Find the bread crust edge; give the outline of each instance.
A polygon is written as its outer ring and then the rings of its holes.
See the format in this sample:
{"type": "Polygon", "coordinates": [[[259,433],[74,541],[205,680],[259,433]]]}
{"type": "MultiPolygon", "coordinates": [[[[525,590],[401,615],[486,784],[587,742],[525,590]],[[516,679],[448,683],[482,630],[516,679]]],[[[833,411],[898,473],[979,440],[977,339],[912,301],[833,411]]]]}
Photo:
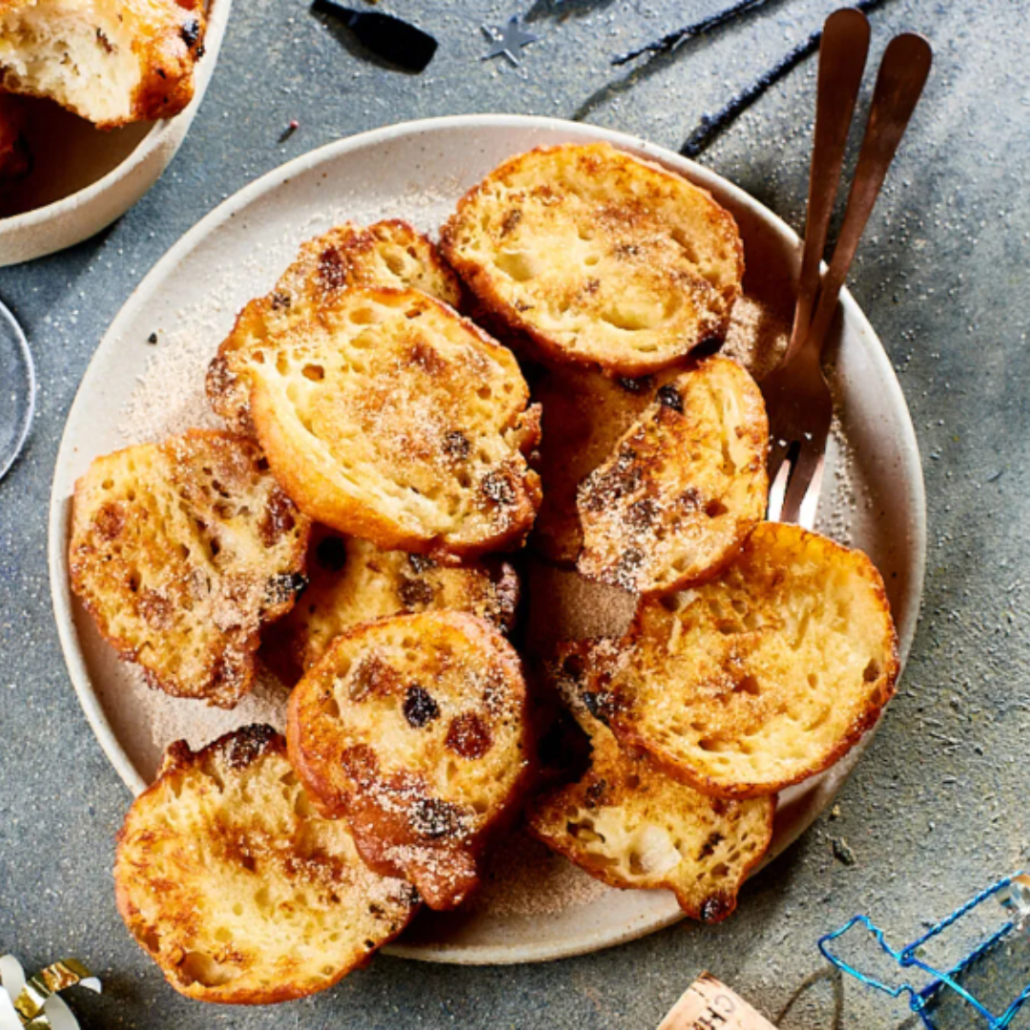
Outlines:
{"type": "MultiPolygon", "coordinates": [[[[897,632],[882,576],[866,553],[858,549],[849,549],[829,538],[806,530],[800,530],[804,535],[817,537],[822,543],[840,552],[858,557],[866,572],[875,596],[887,618],[890,640],[887,661],[870,693],[870,703],[852,722],[838,743],[819,761],[794,776],[771,782],[724,785],[714,778],[700,773],[664,748],[641,735],[614,713],[610,722],[611,729],[623,744],[645,750],[670,776],[709,796],[738,800],[744,800],[776,793],[819,774],[833,766],[857,744],[864,735],[876,725],[896,691],[896,684],[901,670],[897,632]]],[[[632,635],[639,620],[639,611],[627,635],[632,635]]],[[[759,525],[778,525],[770,522],[759,525]]]]}
{"type": "MultiPolygon", "coordinates": [[[[202,1002],[218,1004],[254,1005],[274,1004],[295,1000],[322,992],[336,985],[351,972],[368,964],[374,956],[375,951],[362,955],[314,990],[281,986],[268,991],[231,991],[194,984],[188,987],[176,982],[172,977],[132,932],[132,907],[122,881],[115,875],[115,894],[116,906],[134,941],[156,964],[169,984],[181,995],[202,1002]]],[[[165,758],[157,778],[135,799],[134,804],[157,791],[165,774],[183,771],[226,749],[241,737],[246,741],[254,740],[254,751],[247,764],[269,753],[279,753],[288,758],[286,744],[282,735],[266,724],[251,724],[226,733],[194,753],[185,740],[176,741],[166,749],[165,758]]],[[[383,940],[376,950],[392,941],[405,930],[421,907],[416,903],[395,932],[383,940]]],[[[115,870],[121,857],[130,807],[116,836],[115,870]]]]}
{"type": "Polygon", "coordinates": [[[700,905],[692,903],[672,882],[643,886],[628,884],[611,875],[604,866],[592,864],[572,848],[567,847],[537,830],[531,818],[537,809],[556,800],[573,784],[557,788],[542,795],[529,805],[524,822],[528,834],[594,878],[610,887],[621,890],[668,890],[674,894],[681,909],[687,917],[711,926],[726,919],[736,911],[739,891],[755,869],[763,860],[773,839],[778,798],[776,794],[763,796],[770,804],[764,841],[752,860],[745,865],[732,892],[722,891],[708,895],[700,905]],[[716,915],[705,918],[704,909],[712,900],[717,902],[716,915]]]}
{"type": "MultiPolygon", "coordinates": [[[[353,627],[337,637],[332,646],[307,675],[333,660],[337,651],[369,628],[388,621],[420,619],[428,616],[461,627],[462,633],[471,630],[475,636],[484,637],[522,686],[520,740],[524,760],[505,803],[488,822],[482,825],[466,847],[446,849],[466,857],[474,869],[471,879],[466,881],[459,896],[438,895],[431,900],[424,899],[428,907],[438,911],[451,910],[464,902],[481,884],[481,858],[499,832],[517,822],[525,799],[532,788],[535,760],[535,738],[532,725],[529,690],[519,654],[511,643],[494,627],[482,618],[465,612],[442,610],[412,615],[389,616],[353,627]]],[[[353,806],[352,798],[337,791],[309,759],[301,737],[300,714],[303,699],[298,685],[291,693],[287,713],[286,742],[288,757],[316,810],[325,817],[348,820],[353,806]]],[[[353,833],[355,844],[362,858],[371,869],[381,875],[399,877],[414,883],[409,871],[377,861],[358,833],[353,833]]]]}
{"type": "MultiPolygon", "coordinates": [[[[441,228],[439,248],[446,262],[456,270],[468,288],[489,315],[530,340],[546,358],[560,365],[596,366],[612,377],[637,377],[662,371],[681,364],[703,340],[698,340],[691,348],[659,360],[615,360],[602,364],[593,357],[577,357],[527,321],[515,307],[504,300],[479,265],[460,256],[457,252],[455,241],[456,227],[465,209],[476,200],[482,191],[484,182],[500,174],[530,154],[547,154],[582,144],[541,145],[508,158],[462,196],[455,211],[441,228]]],[[[639,163],[669,180],[684,182],[701,193],[713,206],[720,222],[732,225],[738,272],[736,289],[726,294],[726,312],[718,327],[711,330],[708,335],[724,339],[729,327],[733,305],[741,294],[745,265],[743,243],[736,220],[730,212],[716,201],[710,191],[660,164],[644,159],[622,148],[611,147],[616,153],[639,163]]]]}

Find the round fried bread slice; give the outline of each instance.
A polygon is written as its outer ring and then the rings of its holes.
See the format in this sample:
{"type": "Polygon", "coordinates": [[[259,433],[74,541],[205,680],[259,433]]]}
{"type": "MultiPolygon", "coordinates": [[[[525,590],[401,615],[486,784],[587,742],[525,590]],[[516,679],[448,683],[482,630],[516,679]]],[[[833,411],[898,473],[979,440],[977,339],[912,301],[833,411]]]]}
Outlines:
{"type": "MultiPolygon", "coordinates": [[[[526,815],[527,828],[534,836],[601,881],[622,889],[668,889],[674,892],[682,909],[691,917],[709,923],[720,922],[734,911],[739,889],[771,843],[776,802],[773,796],[742,800],[709,797],[668,776],[643,751],[622,749],[609,728],[591,714],[575,691],[560,690],[591,743],[590,767],[579,781],[550,791],[532,801],[526,815]]],[[[575,669],[582,660],[573,647],[563,661],[575,669]]]]}
{"type": "Polygon", "coordinates": [[[484,619],[505,633],[514,625],[519,593],[518,575],[510,564],[489,556],[461,566],[442,566],[430,556],[382,550],[366,540],[345,537],[318,525],[312,535],[308,565],[309,582],[293,609],[264,635],[261,654],[284,681],[292,685],[325,654],[335,637],[356,625],[392,615],[444,609],[469,612],[484,619]]]}
{"type": "Polygon", "coordinates": [[[357,286],[381,286],[400,289],[415,288],[456,308],[461,300],[460,282],[429,239],[402,220],[383,220],[366,228],[348,222],[303,244],[294,262],[284,272],[269,295],[247,303],[209,367],[206,384],[210,405],[235,432],[254,435],[249,409],[250,399],[249,358],[254,349],[262,346],[271,333],[282,332],[291,325],[312,317],[323,305],[331,304],[341,291],[357,286]]]}
{"type": "Polygon", "coordinates": [[[370,540],[381,548],[466,557],[519,545],[530,529],[540,500],[539,476],[528,468],[525,457],[539,439],[539,409],[528,405],[528,389],[513,355],[449,308],[418,291],[355,288],[341,293],[312,319],[270,336],[252,355],[251,408],[258,436],[274,474],[303,512],[340,532],[370,540]]]}
{"type": "Polygon", "coordinates": [[[742,288],[743,248],[734,218],[707,193],[673,172],[600,143],[540,148],[505,161],[464,197],[442,233],[441,250],[486,308],[533,340],[546,356],[558,361],[595,364],[614,374],[638,376],[675,364],[700,343],[725,334],[731,309],[742,288]]]}
{"type": "Polygon", "coordinates": [[[174,696],[197,698],[230,709],[253,687],[260,626],[288,612],[306,581],[303,574],[310,524],[274,480],[256,443],[223,432],[194,430],[159,444],[139,445],[96,459],[76,485],[68,556],[71,585],[105,637],[123,657],[139,664],[151,684],[174,696]]]}
{"type": "Polygon", "coordinates": [[[291,761],[318,806],[326,815],[346,817],[362,858],[379,873],[406,876],[431,908],[446,909],[458,905],[478,883],[477,858],[487,839],[525,789],[529,766],[527,696],[518,656],[508,642],[483,620],[463,613],[429,612],[395,617],[360,626],[338,637],[324,658],[308,672],[290,695],[287,736],[291,761]]]}
{"type": "Polygon", "coordinates": [[[458,307],[462,298],[460,281],[429,238],[401,219],[387,219],[364,228],[354,223],[346,223],[303,244],[296,258],[277,282],[274,293],[278,302],[294,309],[299,305],[312,308],[328,300],[341,291],[356,286],[382,286],[400,289],[411,288],[417,289],[453,307],[458,307]]]}
{"type": "Polygon", "coordinates": [[[611,456],[584,480],[578,491],[578,511],[585,543],[577,567],[585,575],[637,593],[665,593],[712,574],[734,557],[744,540],[764,516],[768,497],[766,462],[768,447],[768,421],[761,392],[749,374],[733,360],[715,355],[658,387],[656,399],[612,449],[611,456]]]}
{"type": "Polygon", "coordinates": [[[119,835],[114,874],[118,909],[131,933],[178,992],[200,1001],[241,1004],[265,1004],[298,998],[330,987],[403,930],[418,908],[418,894],[404,880],[379,877],[362,862],[344,823],[318,817],[287,759],[284,739],[267,725],[235,730],[194,754],[183,740],[171,746],[157,781],[133,802],[119,835]]]}
{"type": "Polygon", "coordinates": [[[729,798],[746,798],[772,793],[822,771],[846,753],[875,722],[892,694],[899,669],[896,635],[882,580],[867,556],[793,525],[762,523],[747,540],[739,556],[714,579],[676,594],[643,599],[629,633],[618,643],[593,648],[579,689],[606,718],[624,746],[644,748],[669,772],[702,792],[729,798]]]}

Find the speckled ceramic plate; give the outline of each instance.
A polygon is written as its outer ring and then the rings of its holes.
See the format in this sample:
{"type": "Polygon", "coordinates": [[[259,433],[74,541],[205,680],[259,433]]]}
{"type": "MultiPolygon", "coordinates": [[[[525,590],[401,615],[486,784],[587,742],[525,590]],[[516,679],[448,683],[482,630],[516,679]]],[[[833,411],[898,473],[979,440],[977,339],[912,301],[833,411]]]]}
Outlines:
{"type": "Polygon", "coordinates": [[[177,152],[194,117],[213,73],[230,13],[231,0],[208,0],[204,58],[197,65],[194,96],[187,108],[173,118],[130,125],[106,132],[48,102],[33,100],[27,131],[36,166],[31,176],[8,191],[0,215],[0,267],[25,262],[71,246],[99,232],[135,204],[156,181],[177,152]]]}
{"type": "MultiPolygon", "coordinates": [[[[692,162],[640,140],[588,126],[546,119],[505,116],[470,116],[409,123],[342,140],[290,162],[231,197],[183,237],[151,271],[110,327],[84,378],[67,423],[55,471],[50,514],[50,570],[56,617],[69,672],[92,728],[119,775],[137,793],[154,774],[165,725],[156,726],[155,703],[100,639],[68,588],[66,553],[69,502],[75,481],[94,458],[138,438],[141,428],[125,413],[139,410],[139,379],[147,369],[161,415],[183,402],[171,380],[189,366],[189,347],[212,355],[240,306],[271,285],[300,242],[344,218],[407,217],[422,229],[434,229],[464,191],[504,158],[540,144],[602,139],[666,164],[709,189],[739,219],[750,269],[747,289],[788,297],[799,244],[794,233],[768,210],[733,185],[692,162]],[[154,384],[153,360],[164,360],[169,382],[154,384]],[[145,341],[156,330],[163,341],[157,359],[145,341]]],[[[842,428],[830,447],[824,530],[866,550],[884,574],[906,655],[913,636],[923,577],[925,542],[924,490],[916,440],[901,390],[878,339],[854,300],[845,292],[835,330],[835,389],[842,428]]],[[[531,962],[585,953],[638,937],[679,920],[680,913],[671,893],[597,890],[569,894],[569,903],[526,913],[510,906],[441,915],[426,912],[390,951],[414,959],[472,964],[531,962]]],[[[772,855],[780,854],[826,806],[860,756],[864,742],[833,769],[786,792],[781,800],[772,855]]],[[[185,700],[166,704],[186,707],[206,739],[252,716],[248,710],[225,716],[185,700]]],[[[203,365],[191,371],[199,400],[203,365]]]]}

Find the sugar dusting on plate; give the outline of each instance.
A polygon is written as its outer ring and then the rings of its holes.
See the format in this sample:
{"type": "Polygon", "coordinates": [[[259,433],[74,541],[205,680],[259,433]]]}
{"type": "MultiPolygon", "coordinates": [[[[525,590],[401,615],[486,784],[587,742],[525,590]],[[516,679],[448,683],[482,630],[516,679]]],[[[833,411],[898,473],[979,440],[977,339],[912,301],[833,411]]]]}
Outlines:
{"type": "Polygon", "coordinates": [[[238,727],[257,723],[271,725],[282,733],[285,729],[288,691],[274,676],[260,668],[253,690],[231,710],[215,708],[194,700],[172,697],[148,686],[142,674],[133,666],[131,688],[135,708],[147,713],[155,765],[169,743],[185,739],[194,751],[238,727]]]}
{"type": "Polygon", "coordinates": [[[613,890],[520,830],[512,833],[490,854],[484,868],[481,886],[466,905],[470,912],[483,912],[495,916],[527,916],[556,914],[572,907],[588,904],[613,890]]]}

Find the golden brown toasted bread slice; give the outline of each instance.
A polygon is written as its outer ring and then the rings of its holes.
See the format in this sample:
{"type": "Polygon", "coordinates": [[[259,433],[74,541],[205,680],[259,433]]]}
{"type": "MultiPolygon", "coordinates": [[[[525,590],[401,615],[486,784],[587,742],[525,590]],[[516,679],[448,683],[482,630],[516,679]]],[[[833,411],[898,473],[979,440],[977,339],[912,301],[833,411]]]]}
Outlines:
{"type": "Polygon", "coordinates": [[[310,525],[270,475],[261,452],[252,441],[219,432],[193,431],[160,444],[139,445],[96,459],[76,485],[69,550],[71,584],[103,634],[124,658],[140,663],[150,683],[175,696],[206,699],[211,704],[229,708],[251,689],[260,626],[287,612],[304,583],[303,570],[310,525]]]}
{"type": "Polygon", "coordinates": [[[724,336],[731,307],[742,289],[743,249],[734,219],[709,194],[676,174],[600,143],[542,148],[511,158],[493,171],[460,201],[457,211],[443,229],[441,245],[444,254],[486,308],[529,337],[553,360],[598,365],[615,374],[637,376],[673,365],[706,339],[724,336]]]}
{"type": "Polygon", "coordinates": [[[534,398],[542,407],[542,437],[539,449],[543,499],[531,539],[533,548],[552,562],[569,565],[576,563],[583,544],[582,529],[577,508],[577,491],[581,482],[610,456],[619,440],[654,400],[659,387],[677,374],[673,371],[637,378],[611,378],[595,370],[568,366],[551,369],[534,387],[534,398]]]}
{"type": "Polygon", "coordinates": [[[477,884],[477,857],[488,836],[524,790],[528,771],[527,696],[517,653],[497,631],[475,616],[451,612],[431,612],[397,617],[359,626],[337,638],[326,655],[299,683],[290,697],[287,736],[291,762],[323,813],[347,818],[360,854],[373,869],[385,875],[402,875],[415,885],[430,908],[445,909],[458,905],[477,884]]]}
{"type": "Polygon", "coordinates": [[[194,754],[183,740],[171,746],[158,780],[133,802],[119,836],[115,867],[116,903],[129,930],[178,992],[201,1001],[240,1004],[265,1004],[299,998],[332,986],[405,928],[418,907],[417,893],[404,880],[381,878],[362,863],[344,823],[318,817],[288,762],[284,739],[267,726],[252,726],[232,732],[194,754]]]}
{"type": "Polygon", "coordinates": [[[393,219],[378,222],[366,228],[348,222],[302,245],[297,257],[277,283],[275,289],[279,302],[292,308],[299,304],[313,308],[344,289],[356,286],[382,286],[400,289],[411,288],[418,289],[453,307],[458,307],[461,300],[461,288],[457,275],[444,261],[432,242],[403,220],[393,219]]]}
{"type": "Polygon", "coordinates": [[[524,460],[539,438],[539,409],[528,406],[528,389],[513,355],[449,308],[419,291],[355,288],[342,293],[312,319],[271,336],[251,358],[251,407],[258,437],[278,480],[297,505],[314,519],[343,533],[368,539],[382,548],[465,556],[518,546],[530,530],[540,498],[539,479],[524,460]]]}
{"type": "Polygon", "coordinates": [[[250,352],[265,345],[269,336],[314,316],[323,305],[330,305],[341,291],[358,286],[377,286],[418,289],[456,308],[461,300],[460,282],[429,239],[401,220],[387,220],[365,228],[352,223],[345,224],[303,244],[297,256],[268,296],[251,301],[238,316],[235,325],[208,369],[207,390],[212,407],[235,432],[254,435],[249,411],[250,385],[247,369],[250,352]]]}
{"type": "Polygon", "coordinates": [[[715,355],[659,387],[657,397],[614,447],[610,457],[584,480],[578,491],[578,512],[585,542],[577,567],[585,575],[637,593],[664,593],[712,574],[735,556],[744,540],[765,514],[768,491],[767,471],[768,423],[761,391],[745,370],[732,360],[715,355]]]}
{"type": "Polygon", "coordinates": [[[105,129],[132,122],[171,117],[185,107],[194,95],[194,66],[203,53],[205,22],[203,0],[6,0],[0,7],[0,89],[15,93],[46,97],[105,129]]]}
{"type": "MultiPolygon", "coordinates": [[[[532,802],[526,815],[529,832],[598,879],[618,888],[672,889],[685,913],[708,923],[720,922],[734,911],[740,886],[767,850],[772,837],[775,802],[773,797],[739,800],[708,797],[664,774],[643,752],[622,750],[610,729],[592,715],[575,690],[561,690],[559,670],[559,688],[591,743],[591,766],[579,781],[549,792],[532,802]]],[[[574,647],[564,658],[575,669],[581,658],[574,647]]]]}
{"type": "Polygon", "coordinates": [[[875,722],[892,694],[899,667],[896,636],[881,577],[866,556],[793,525],[763,523],[751,534],[739,556],[714,579],[678,594],[643,599],[629,633],[617,644],[594,647],[579,689],[605,717],[624,746],[645,748],[671,775],[715,797],[744,798],[770,794],[821,771],[845,754],[875,722]]]}
{"type": "Polygon", "coordinates": [[[292,610],[265,633],[261,654],[283,681],[293,684],[324,655],[335,637],[354,626],[388,616],[435,610],[464,611],[484,619],[504,633],[514,625],[519,593],[518,575],[509,563],[488,557],[462,566],[442,566],[429,556],[382,550],[365,540],[346,538],[323,527],[316,527],[309,547],[308,584],[292,610]]]}
{"type": "Polygon", "coordinates": [[[5,184],[23,179],[32,171],[32,155],[24,136],[25,118],[23,103],[19,97],[0,92],[0,188],[5,184]]]}

